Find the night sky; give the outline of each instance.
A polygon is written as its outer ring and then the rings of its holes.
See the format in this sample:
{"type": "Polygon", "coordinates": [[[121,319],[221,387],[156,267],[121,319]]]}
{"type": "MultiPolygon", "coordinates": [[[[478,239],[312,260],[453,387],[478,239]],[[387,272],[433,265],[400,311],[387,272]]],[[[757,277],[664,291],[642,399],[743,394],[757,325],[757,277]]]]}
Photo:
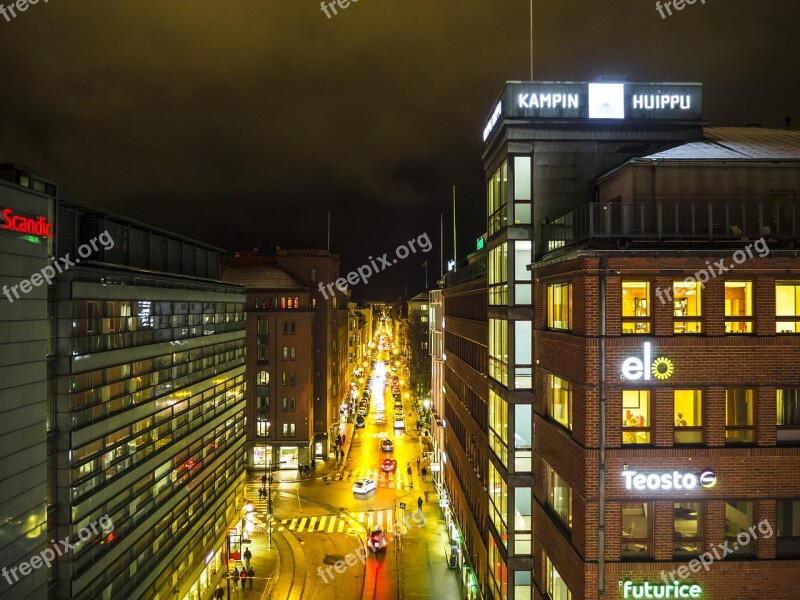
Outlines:
{"type": "MultiPolygon", "coordinates": [[[[9,22],[0,17],[0,160],[26,165],[56,180],[64,195],[232,250],[254,247],[326,247],[326,211],[332,210],[332,250],[342,255],[343,273],[426,232],[437,246],[428,256],[431,276],[438,271],[439,213],[446,212],[446,256],[452,256],[451,185],[458,186],[458,253],[462,258],[485,228],[485,197],[481,157],[483,124],[506,80],[530,79],[528,0],[361,0],[328,19],[316,0],[49,0],[42,0],[9,22]]],[[[534,79],[588,81],[602,75],[622,75],[633,81],[698,81],[704,84],[704,117],[713,124],[782,126],[788,114],[800,125],[800,45],[797,28],[800,6],[796,0],[701,0],[662,20],[650,0],[536,0],[534,10],[534,79]]],[[[389,299],[423,290],[422,256],[416,254],[367,285],[352,288],[356,298],[389,299]]]]}

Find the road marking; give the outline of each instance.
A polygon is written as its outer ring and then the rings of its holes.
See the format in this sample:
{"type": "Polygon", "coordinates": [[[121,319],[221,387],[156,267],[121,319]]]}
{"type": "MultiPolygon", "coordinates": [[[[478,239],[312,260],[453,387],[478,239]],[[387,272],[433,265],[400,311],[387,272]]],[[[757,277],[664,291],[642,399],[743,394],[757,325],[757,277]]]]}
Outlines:
{"type": "Polygon", "coordinates": [[[315,530],[315,528],[316,522],[318,517],[311,517],[309,521],[307,531],[311,532],[315,530]]]}
{"type": "Polygon", "coordinates": [[[331,516],[329,520],[328,530],[326,531],[331,534],[334,530],[335,524],[336,526],[337,519],[335,516],[331,516]]]}

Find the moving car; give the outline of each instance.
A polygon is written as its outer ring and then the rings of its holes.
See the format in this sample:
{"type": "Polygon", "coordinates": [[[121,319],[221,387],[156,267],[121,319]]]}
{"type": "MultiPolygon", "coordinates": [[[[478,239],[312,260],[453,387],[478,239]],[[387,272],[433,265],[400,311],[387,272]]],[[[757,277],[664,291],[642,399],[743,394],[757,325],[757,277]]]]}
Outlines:
{"type": "Polygon", "coordinates": [[[387,438],[381,440],[381,450],[383,451],[390,452],[394,450],[394,448],[393,441],[387,438]]]}
{"type": "Polygon", "coordinates": [[[401,429],[405,427],[404,423],[404,419],[402,415],[398,416],[399,415],[396,415],[394,421],[394,428],[396,429],[400,428],[401,429]]]}
{"type": "Polygon", "coordinates": [[[361,479],[356,481],[353,487],[354,493],[364,494],[369,492],[375,490],[377,486],[375,481],[370,479],[361,479]]]}
{"type": "Polygon", "coordinates": [[[368,544],[371,550],[376,553],[387,546],[388,543],[381,529],[376,529],[370,533],[368,544]]]}
{"type": "Polygon", "coordinates": [[[364,428],[365,426],[365,417],[362,415],[358,415],[355,422],[355,427],[358,428],[364,428]]]}
{"type": "Polygon", "coordinates": [[[385,472],[395,472],[397,467],[397,460],[388,458],[382,461],[381,466],[381,470],[385,472]]]}

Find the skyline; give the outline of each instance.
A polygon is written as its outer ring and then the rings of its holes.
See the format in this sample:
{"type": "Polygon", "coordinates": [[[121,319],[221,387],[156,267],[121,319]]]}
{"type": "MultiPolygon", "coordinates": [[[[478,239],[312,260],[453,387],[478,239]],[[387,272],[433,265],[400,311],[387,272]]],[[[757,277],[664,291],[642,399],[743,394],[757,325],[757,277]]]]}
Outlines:
{"type": "MultiPolygon", "coordinates": [[[[0,100],[1,160],[25,165],[55,180],[68,197],[227,249],[327,247],[327,211],[332,211],[331,250],[341,256],[343,273],[424,231],[438,247],[437,216],[445,213],[445,260],[452,257],[451,188],[457,186],[460,260],[484,231],[486,203],[481,161],[483,129],[505,81],[530,78],[529,2],[506,2],[502,6],[408,3],[401,7],[362,1],[327,19],[316,2],[293,6],[195,2],[191,13],[175,5],[152,2],[106,5],[80,2],[39,4],[8,22],[0,18],[0,50],[7,59],[0,66],[5,89],[0,100]]],[[[785,126],[785,116],[799,115],[800,84],[779,74],[796,71],[798,56],[785,51],[796,9],[789,1],[771,3],[768,11],[744,1],[699,4],[661,19],[655,5],[625,0],[602,10],[590,10],[577,3],[534,4],[534,80],[587,81],[614,75],[633,81],[695,81],[703,84],[704,118],[713,125],[785,126]],[[738,65],[734,71],[718,69],[723,61],[738,65]]],[[[424,286],[423,261],[406,261],[390,275],[377,275],[364,297],[398,297],[407,285],[411,297],[424,286]]]]}

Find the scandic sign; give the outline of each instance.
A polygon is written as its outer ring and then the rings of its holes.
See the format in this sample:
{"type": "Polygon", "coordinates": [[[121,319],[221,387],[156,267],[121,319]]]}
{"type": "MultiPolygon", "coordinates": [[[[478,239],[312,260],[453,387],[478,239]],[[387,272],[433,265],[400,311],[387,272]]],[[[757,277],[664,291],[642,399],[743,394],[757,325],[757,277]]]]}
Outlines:
{"type": "Polygon", "coordinates": [[[15,215],[12,209],[6,207],[2,212],[3,223],[1,228],[19,233],[32,234],[40,237],[51,238],[52,234],[53,224],[47,221],[46,216],[31,217],[20,215],[15,215]]]}

